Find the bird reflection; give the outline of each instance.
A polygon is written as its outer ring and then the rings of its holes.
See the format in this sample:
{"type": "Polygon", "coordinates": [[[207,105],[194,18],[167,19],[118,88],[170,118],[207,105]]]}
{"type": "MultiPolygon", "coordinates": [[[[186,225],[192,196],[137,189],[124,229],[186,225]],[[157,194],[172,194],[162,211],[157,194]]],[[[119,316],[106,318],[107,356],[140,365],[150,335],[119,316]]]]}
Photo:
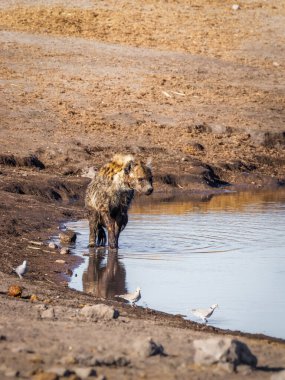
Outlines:
{"type": "Polygon", "coordinates": [[[110,251],[107,254],[107,249],[101,249],[90,251],[89,261],[87,270],[83,274],[83,288],[84,292],[88,293],[101,298],[113,298],[115,294],[120,294],[126,291],[126,272],[123,263],[118,258],[118,251],[110,251]]]}

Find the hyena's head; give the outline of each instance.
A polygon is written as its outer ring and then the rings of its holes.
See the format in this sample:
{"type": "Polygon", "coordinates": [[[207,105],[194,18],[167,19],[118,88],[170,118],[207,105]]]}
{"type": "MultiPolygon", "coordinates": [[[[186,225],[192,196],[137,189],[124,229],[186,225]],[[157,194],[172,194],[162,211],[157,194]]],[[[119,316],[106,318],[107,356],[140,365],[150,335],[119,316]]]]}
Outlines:
{"type": "Polygon", "coordinates": [[[124,171],[126,178],[128,184],[130,188],[138,192],[143,194],[150,195],[153,191],[153,179],[151,167],[149,160],[146,164],[143,161],[131,160],[124,166],[124,171]]]}
{"type": "Polygon", "coordinates": [[[151,166],[149,161],[146,163],[140,160],[137,160],[134,156],[130,155],[115,155],[110,163],[106,164],[100,171],[99,173],[101,176],[105,176],[112,180],[117,189],[122,191],[129,190],[134,190],[138,192],[143,194],[150,195],[153,191],[151,166]]]}

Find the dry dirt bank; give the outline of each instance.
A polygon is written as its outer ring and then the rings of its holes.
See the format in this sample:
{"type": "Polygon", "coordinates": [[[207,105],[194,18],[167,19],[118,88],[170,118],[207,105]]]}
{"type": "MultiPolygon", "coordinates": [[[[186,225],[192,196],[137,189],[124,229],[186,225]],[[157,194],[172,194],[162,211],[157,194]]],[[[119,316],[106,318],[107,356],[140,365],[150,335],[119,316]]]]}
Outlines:
{"type": "Polygon", "coordinates": [[[99,165],[117,151],[132,152],[153,157],[155,173],[172,174],[181,177],[178,185],[192,188],[198,177],[207,177],[209,166],[220,179],[228,182],[261,185],[271,177],[275,183],[284,183],[284,57],[284,28],[285,12],[283,2],[242,1],[240,10],[233,12],[230,2],[197,2],[189,4],[184,1],[156,2],[114,2],[102,3],[87,1],[76,7],[74,2],[36,2],[29,0],[20,5],[3,1],[0,10],[2,32],[0,34],[2,91],[1,106],[1,152],[19,155],[37,154],[50,171],[74,173],[83,166],[91,164],[99,165]]]}
{"type": "Polygon", "coordinates": [[[196,323],[185,322],[179,317],[172,317],[142,309],[133,310],[118,303],[112,303],[121,312],[117,320],[103,320],[91,321],[76,318],[76,315],[84,305],[102,301],[71,291],[65,291],[59,286],[50,284],[46,289],[41,281],[31,282],[28,278],[21,283],[25,288],[22,299],[12,299],[3,294],[4,286],[18,281],[2,273],[1,278],[1,351],[1,361],[0,370],[3,378],[29,378],[43,370],[52,372],[59,367],[75,371],[79,367],[91,367],[96,369],[98,375],[105,375],[109,379],[135,379],[139,378],[154,379],[192,378],[199,379],[225,378],[230,379],[248,378],[255,379],[269,379],[272,374],[284,367],[285,347],[283,343],[244,337],[240,339],[248,345],[253,353],[258,357],[258,370],[248,373],[228,373],[216,368],[199,368],[193,364],[193,353],[192,340],[216,336],[215,332],[204,332],[200,329],[195,329],[196,323]],[[137,353],[135,348],[150,337],[163,346],[167,356],[156,356],[147,358],[137,353]],[[39,300],[33,303],[28,300],[31,294],[36,294],[39,300]],[[18,371],[18,376],[12,374],[18,371]],[[49,312],[44,311],[45,306],[49,312]]]}

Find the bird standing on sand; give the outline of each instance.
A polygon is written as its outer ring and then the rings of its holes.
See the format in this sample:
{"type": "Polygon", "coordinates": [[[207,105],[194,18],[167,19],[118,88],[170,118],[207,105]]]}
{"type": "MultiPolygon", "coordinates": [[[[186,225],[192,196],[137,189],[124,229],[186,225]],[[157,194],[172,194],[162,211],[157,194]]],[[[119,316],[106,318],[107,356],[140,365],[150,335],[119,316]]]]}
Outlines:
{"type": "Polygon", "coordinates": [[[115,297],[118,297],[123,299],[127,301],[132,305],[130,306],[135,306],[135,303],[139,301],[141,298],[141,289],[138,287],[134,293],[129,293],[121,295],[115,295],[115,297]]]}
{"type": "Polygon", "coordinates": [[[27,262],[25,259],[22,264],[15,268],[12,268],[14,272],[16,272],[18,275],[20,279],[22,279],[24,274],[26,273],[28,269],[27,262]]]}
{"type": "Polygon", "coordinates": [[[212,315],[214,311],[218,306],[218,304],[213,304],[215,305],[210,306],[210,308],[206,309],[201,308],[197,309],[193,309],[191,310],[192,314],[199,318],[200,318],[206,323],[208,322],[207,318],[208,318],[212,315]]]}

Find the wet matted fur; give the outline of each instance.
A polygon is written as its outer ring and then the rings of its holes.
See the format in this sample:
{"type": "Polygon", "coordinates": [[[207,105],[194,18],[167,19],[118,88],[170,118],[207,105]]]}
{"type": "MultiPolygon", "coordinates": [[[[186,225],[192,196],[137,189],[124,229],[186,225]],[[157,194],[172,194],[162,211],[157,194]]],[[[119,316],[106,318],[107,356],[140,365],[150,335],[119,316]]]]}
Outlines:
{"type": "Polygon", "coordinates": [[[103,166],[88,186],[86,193],[85,203],[88,213],[90,233],[89,238],[89,246],[98,246],[106,244],[106,235],[104,229],[107,228],[108,238],[108,243],[111,248],[117,248],[120,233],[125,227],[128,221],[128,210],[134,197],[136,191],[148,195],[153,192],[152,179],[152,172],[149,164],[137,159],[131,155],[115,155],[112,160],[103,166]]]}

